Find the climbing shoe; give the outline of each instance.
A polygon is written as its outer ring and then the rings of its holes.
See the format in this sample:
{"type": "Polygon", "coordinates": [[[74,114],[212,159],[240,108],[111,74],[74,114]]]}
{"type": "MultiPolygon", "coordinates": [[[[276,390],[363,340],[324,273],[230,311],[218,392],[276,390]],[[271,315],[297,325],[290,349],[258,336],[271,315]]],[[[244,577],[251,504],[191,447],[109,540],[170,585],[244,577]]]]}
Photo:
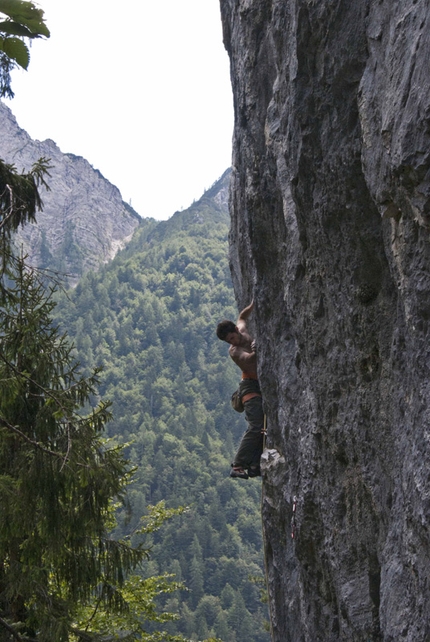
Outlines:
{"type": "Polygon", "coordinates": [[[242,467],[238,466],[233,466],[233,463],[232,465],[232,469],[230,473],[230,477],[235,478],[248,479],[248,474],[242,467]]]}
{"type": "Polygon", "coordinates": [[[248,475],[250,478],[257,477],[261,476],[261,470],[259,465],[255,465],[257,466],[250,466],[248,469],[248,475]]]}

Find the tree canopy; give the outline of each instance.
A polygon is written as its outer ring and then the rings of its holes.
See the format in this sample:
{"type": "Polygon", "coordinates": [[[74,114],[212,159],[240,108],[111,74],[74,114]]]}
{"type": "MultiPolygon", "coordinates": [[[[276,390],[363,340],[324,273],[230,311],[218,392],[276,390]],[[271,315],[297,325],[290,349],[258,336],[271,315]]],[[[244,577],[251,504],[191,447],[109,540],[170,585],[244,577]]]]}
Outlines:
{"type": "MultiPolygon", "coordinates": [[[[38,187],[45,184],[50,162],[41,158],[29,172],[18,173],[15,167],[0,161],[0,338],[0,515],[0,639],[5,642],[90,642],[113,640],[155,642],[181,642],[183,635],[161,629],[177,617],[164,607],[175,605],[164,599],[159,610],[157,604],[163,594],[178,594],[183,584],[173,580],[177,573],[155,574],[141,564],[149,557],[142,538],[153,537],[166,518],[184,513],[182,506],[166,508],[163,502],[141,508],[131,531],[117,522],[116,515],[128,519],[129,509],[125,491],[132,478],[132,469],[124,455],[125,445],[105,438],[105,425],[111,418],[110,403],[99,398],[99,367],[90,366],[86,375],[82,374],[67,336],[61,333],[53,322],[55,286],[46,286],[45,275],[26,264],[25,258],[15,252],[13,236],[18,227],[36,219],[36,212],[43,207],[38,187]]],[[[27,69],[29,56],[25,39],[50,36],[41,11],[31,2],[16,0],[0,0],[0,10],[6,17],[0,24],[0,95],[11,97],[10,70],[17,65],[27,69]]],[[[194,584],[198,592],[200,570],[196,568],[194,584]]]]}
{"type": "Polygon", "coordinates": [[[131,533],[145,505],[163,500],[169,508],[189,504],[190,510],[164,527],[152,540],[151,559],[146,570],[149,574],[172,573],[189,588],[160,601],[164,608],[179,612],[180,619],[167,625],[172,634],[180,633],[195,640],[214,635],[228,642],[240,642],[245,638],[253,642],[266,642],[269,638],[265,626],[268,612],[260,600],[263,559],[260,509],[261,485],[258,481],[241,483],[228,477],[233,454],[247,422],[230,407],[230,395],[237,386],[240,373],[228,356],[227,348],[215,335],[216,324],[221,318],[237,318],[228,263],[228,213],[217,204],[215,188],[190,208],[161,223],[145,219],[126,249],[97,274],[89,273],[80,282],[74,291],[63,297],[57,309],[57,318],[75,339],[79,359],[84,367],[104,366],[99,391],[113,402],[114,416],[108,427],[109,436],[127,445],[127,455],[137,470],[130,492],[131,519],[128,528],[115,531],[123,538],[131,533]]]}
{"type": "Polygon", "coordinates": [[[42,161],[27,174],[18,174],[13,167],[1,165],[0,238],[2,261],[0,272],[0,551],[0,639],[6,641],[70,642],[106,639],[107,633],[125,640],[178,640],[182,638],[147,628],[148,621],[162,623],[173,618],[171,614],[157,611],[155,600],[161,594],[178,590],[181,584],[172,582],[167,574],[144,577],[140,565],[149,556],[142,537],[157,530],[164,519],[184,511],[180,506],[169,510],[160,505],[149,509],[149,525],[135,524],[133,544],[129,538],[114,537],[116,503],[125,507],[126,491],[132,472],[121,445],[105,440],[105,425],[111,418],[110,403],[98,398],[99,368],[92,368],[87,377],[80,373],[70,341],[52,322],[55,287],[45,286],[45,275],[26,265],[25,258],[13,252],[13,232],[17,226],[35,218],[36,209],[42,204],[37,184],[43,184],[46,164],[42,161]]]}
{"type": "Polygon", "coordinates": [[[50,33],[44,19],[44,12],[32,2],[25,0],[0,0],[0,96],[10,98],[14,96],[11,86],[10,71],[18,66],[24,69],[28,68],[30,57],[29,49],[26,40],[30,41],[36,38],[44,37],[49,38],[50,33]]]}

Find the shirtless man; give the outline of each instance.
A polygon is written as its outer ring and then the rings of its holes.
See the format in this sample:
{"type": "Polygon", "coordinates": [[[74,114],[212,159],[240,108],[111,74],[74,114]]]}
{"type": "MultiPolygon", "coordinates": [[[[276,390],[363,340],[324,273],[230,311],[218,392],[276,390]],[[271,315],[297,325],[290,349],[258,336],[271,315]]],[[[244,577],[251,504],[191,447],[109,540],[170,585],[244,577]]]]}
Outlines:
{"type": "Polygon", "coordinates": [[[218,338],[230,344],[229,355],[242,371],[242,377],[239,388],[239,394],[245,409],[245,416],[249,427],[244,434],[232,465],[230,476],[236,478],[244,478],[260,476],[260,459],[263,449],[264,416],[261,393],[257,377],[257,361],[255,347],[255,343],[247,332],[246,322],[254,307],[253,302],[240,312],[236,325],[231,321],[226,320],[219,323],[216,330],[218,338]]]}

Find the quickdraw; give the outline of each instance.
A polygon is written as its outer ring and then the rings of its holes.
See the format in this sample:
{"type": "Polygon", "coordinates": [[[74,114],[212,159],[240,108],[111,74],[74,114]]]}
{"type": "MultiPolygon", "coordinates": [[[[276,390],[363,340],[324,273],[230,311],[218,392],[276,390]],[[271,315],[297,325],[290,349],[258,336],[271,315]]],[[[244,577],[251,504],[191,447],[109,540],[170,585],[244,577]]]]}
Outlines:
{"type": "Polygon", "coordinates": [[[291,521],[291,538],[295,540],[296,534],[296,515],[297,501],[297,497],[295,496],[294,495],[293,500],[292,516],[291,521]]]}
{"type": "Polygon", "coordinates": [[[265,450],[266,446],[267,427],[267,417],[265,413],[264,416],[264,422],[262,432],[261,430],[263,437],[263,451],[265,450]]]}

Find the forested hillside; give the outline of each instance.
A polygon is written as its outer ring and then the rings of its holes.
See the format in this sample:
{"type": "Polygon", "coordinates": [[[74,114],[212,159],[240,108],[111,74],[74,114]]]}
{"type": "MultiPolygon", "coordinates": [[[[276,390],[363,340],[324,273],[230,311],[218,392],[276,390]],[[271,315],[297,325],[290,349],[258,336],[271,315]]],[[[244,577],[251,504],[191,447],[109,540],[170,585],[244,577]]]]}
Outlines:
{"type": "Polygon", "coordinates": [[[135,480],[130,489],[130,515],[120,535],[131,535],[146,506],[164,499],[168,507],[189,506],[191,510],[167,524],[154,538],[150,564],[144,569],[147,574],[174,573],[190,590],[171,597],[166,606],[182,615],[178,622],[169,624],[171,633],[182,633],[195,640],[216,636],[226,642],[266,642],[269,638],[266,628],[267,610],[261,599],[263,560],[260,511],[261,481],[231,480],[228,475],[235,447],[246,425],[244,418],[231,410],[229,398],[238,383],[239,372],[227,356],[227,346],[216,338],[214,330],[219,319],[237,316],[227,259],[227,240],[229,221],[225,201],[228,176],[224,175],[200,200],[185,211],[176,213],[168,222],[144,221],[125,250],[99,272],[86,274],[73,292],[61,297],[57,310],[58,320],[75,341],[80,360],[84,368],[101,364],[104,369],[99,395],[113,402],[114,419],[108,426],[109,436],[122,443],[129,443],[128,452],[131,461],[137,468],[135,480]]]}

